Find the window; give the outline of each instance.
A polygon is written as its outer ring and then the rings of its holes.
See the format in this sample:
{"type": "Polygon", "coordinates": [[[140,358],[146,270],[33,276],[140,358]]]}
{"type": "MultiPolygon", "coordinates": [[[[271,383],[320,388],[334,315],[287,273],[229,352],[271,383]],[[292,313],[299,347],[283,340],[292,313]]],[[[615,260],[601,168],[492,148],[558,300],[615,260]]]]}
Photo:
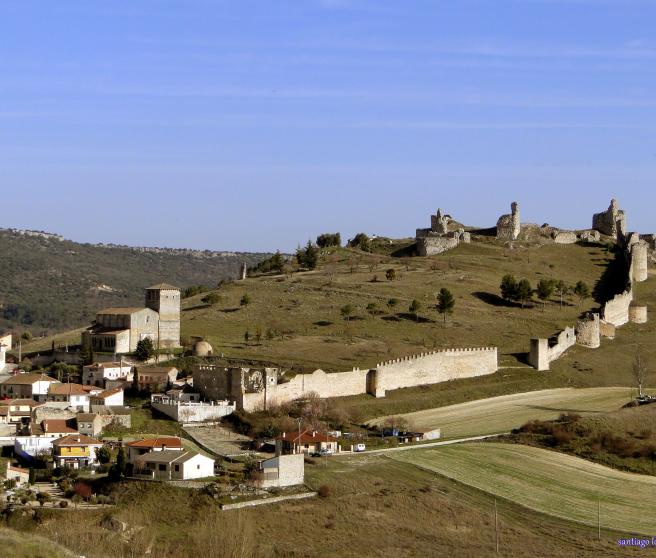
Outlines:
{"type": "Polygon", "coordinates": [[[178,472],[179,472],[180,468],[179,470],[179,465],[175,465],[175,471],[178,472]]]}
{"type": "Polygon", "coordinates": [[[159,464],[159,471],[166,471],[166,465],[164,464],[159,464]]]}
{"type": "Polygon", "coordinates": [[[200,464],[197,465],[197,470],[200,470],[200,464]]]}

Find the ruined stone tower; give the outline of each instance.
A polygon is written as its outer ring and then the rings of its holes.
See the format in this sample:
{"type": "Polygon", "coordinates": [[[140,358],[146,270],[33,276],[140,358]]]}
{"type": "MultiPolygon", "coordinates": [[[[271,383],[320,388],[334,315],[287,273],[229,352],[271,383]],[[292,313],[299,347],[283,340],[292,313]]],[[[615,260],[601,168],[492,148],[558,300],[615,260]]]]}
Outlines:
{"type": "Polygon", "coordinates": [[[500,217],[497,223],[497,240],[511,241],[515,240],[519,237],[521,230],[521,224],[519,204],[516,202],[511,203],[511,214],[503,215],[500,217]]]}
{"type": "Polygon", "coordinates": [[[648,244],[644,241],[640,241],[631,245],[631,280],[638,282],[642,282],[648,280],[648,270],[649,248],[648,244]]]}
{"type": "Polygon", "coordinates": [[[623,238],[626,233],[626,216],[624,211],[619,209],[618,203],[616,199],[612,199],[609,207],[607,211],[592,215],[593,219],[592,228],[606,235],[619,239],[623,238]]]}
{"type": "Polygon", "coordinates": [[[159,341],[160,348],[171,348],[180,346],[180,333],[181,299],[180,290],[173,286],[162,283],[150,287],[146,289],[146,298],[145,303],[146,307],[156,311],[159,315],[159,323],[158,327],[159,341]]]}
{"type": "Polygon", "coordinates": [[[441,234],[443,235],[448,233],[448,227],[450,219],[442,214],[441,209],[438,209],[436,215],[431,215],[431,231],[437,234],[441,234]]]}

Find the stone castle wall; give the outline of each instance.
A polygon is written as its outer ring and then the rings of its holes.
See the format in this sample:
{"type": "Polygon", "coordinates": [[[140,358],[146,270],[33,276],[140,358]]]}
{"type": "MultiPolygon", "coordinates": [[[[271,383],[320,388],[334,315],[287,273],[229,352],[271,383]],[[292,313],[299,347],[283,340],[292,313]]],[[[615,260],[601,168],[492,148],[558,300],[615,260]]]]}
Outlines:
{"type": "Polygon", "coordinates": [[[444,382],[452,380],[481,376],[495,373],[498,368],[498,353],[497,348],[468,348],[464,349],[451,349],[424,354],[417,357],[408,357],[380,364],[376,369],[376,395],[380,397],[384,396],[386,391],[444,382]]]}
{"type": "Polygon", "coordinates": [[[539,371],[544,371],[549,370],[551,362],[558,359],[570,348],[576,344],[576,333],[574,327],[568,327],[559,334],[555,343],[551,345],[548,339],[531,339],[531,345],[528,359],[530,364],[539,371]]]}
{"type": "Polygon", "coordinates": [[[255,385],[247,385],[251,376],[230,374],[230,370],[208,366],[198,367],[194,372],[194,386],[203,397],[224,398],[228,389],[238,408],[248,411],[264,410],[315,393],[321,398],[342,397],[368,393],[383,398],[387,391],[491,374],[498,370],[498,352],[496,348],[477,349],[452,349],[421,354],[416,356],[403,358],[379,364],[375,369],[355,369],[346,372],[332,373],[317,370],[310,374],[300,374],[285,382],[273,368],[255,385]],[[207,393],[206,387],[213,388],[207,393]]]}
{"type": "Polygon", "coordinates": [[[624,325],[629,322],[629,309],[633,300],[633,289],[630,287],[622,293],[617,295],[612,299],[604,304],[602,311],[602,316],[603,320],[617,327],[624,325]]]}
{"type": "Polygon", "coordinates": [[[577,321],[576,332],[576,342],[581,345],[590,348],[597,348],[601,345],[600,332],[600,319],[599,314],[590,314],[586,319],[577,321]]]}

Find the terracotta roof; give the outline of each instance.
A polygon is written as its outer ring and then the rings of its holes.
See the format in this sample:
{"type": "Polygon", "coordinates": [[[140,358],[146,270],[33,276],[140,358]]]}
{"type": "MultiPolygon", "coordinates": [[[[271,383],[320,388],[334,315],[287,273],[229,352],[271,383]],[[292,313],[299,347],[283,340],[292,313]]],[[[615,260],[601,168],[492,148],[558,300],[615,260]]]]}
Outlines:
{"type": "Polygon", "coordinates": [[[89,388],[93,386],[84,386],[80,384],[70,383],[63,383],[61,384],[51,385],[48,390],[48,395],[89,395],[90,390],[89,388]]]}
{"type": "Polygon", "coordinates": [[[146,288],[146,290],[174,290],[178,291],[180,289],[172,285],[165,283],[159,283],[146,288]]]}
{"type": "MultiPolygon", "coordinates": [[[[300,443],[304,444],[333,442],[337,441],[336,438],[332,437],[320,432],[314,431],[306,430],[301,432],[300,443]]],[[[299,443],[299,436],[298,432],[288,432],[279,437],[281,440],[292,443],[299,443]]]]}
{"type": "Polygon", "coordinates": [[[94,438],[81,434],[75,434],[66,436],[53,441],[52,444],[56,446],[71,446],[102,445],[102,442],[94,438]]]}
{"type": "Polygon", "coordinates": [[[115,388],[106,390],[101,392],[101,393],[93,395],[93,397],[98,398],[106,398],[116,394],[120,392],[123,392],[123,389],[119,387],[120,388],[115,388]]]}
{"type": "Polygon", "coordinates": [[[29,374],[19,374],[6,380],[1,383],[4,385],[29,385],[33,384],[38,381],[46,381],[56,383],[58,383],[58,381],[50,377],[43,374],[29,374]]]}
{"type": "Polygon", "coordinates": [[[8,470],[14,471],[23,474],[28,474],[29,476],[29,470],[27,469],[22,468],[10,465],[8,465],[8,470]]]}
{"type": "Polygon", "coordinates": [[[111,314],[116,315],[130,315],[143,310],[148,309],[144,307],[117,307],[115,308],[106,308],[101,310],[96,313],[98,315],[107,315],[111,314]]]}
{"type": "Polygon", "coordinates": [[[67,420],[63,419],[47,419],[42,421],[42,428],[45,433],[69,433],[73,434],[78,432],[77,429],[72,428],[67,420]]]}
{"type": "Polygon", "coordinates": [[[165,447],[174,448],[182,448],[182,442],[180,438],[172,437],[157,437],[130,442],[125,445],[136,448],[161,448],[165,447]]]}

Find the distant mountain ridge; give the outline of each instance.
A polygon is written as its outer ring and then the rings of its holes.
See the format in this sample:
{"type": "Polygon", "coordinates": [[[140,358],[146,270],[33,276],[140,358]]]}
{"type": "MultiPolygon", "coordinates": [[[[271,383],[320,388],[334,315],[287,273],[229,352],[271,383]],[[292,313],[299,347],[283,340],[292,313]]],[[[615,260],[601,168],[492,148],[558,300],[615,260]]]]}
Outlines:
{"type": "Polygon", "coordinates": [[[35,333],[50,332],[77,327],[91,320],[98,309],[104,306],[131,306],[143,303],[143,288],[164,280],[181,288],[202,284],[214,287],[219,281],[237,279],[242,261],[251,266],[271,255],[263,253],[246,253],[219,251],[77,243],[50,232],[13,229],[0,229],[0,329],[25,328],[35,333]]]}

